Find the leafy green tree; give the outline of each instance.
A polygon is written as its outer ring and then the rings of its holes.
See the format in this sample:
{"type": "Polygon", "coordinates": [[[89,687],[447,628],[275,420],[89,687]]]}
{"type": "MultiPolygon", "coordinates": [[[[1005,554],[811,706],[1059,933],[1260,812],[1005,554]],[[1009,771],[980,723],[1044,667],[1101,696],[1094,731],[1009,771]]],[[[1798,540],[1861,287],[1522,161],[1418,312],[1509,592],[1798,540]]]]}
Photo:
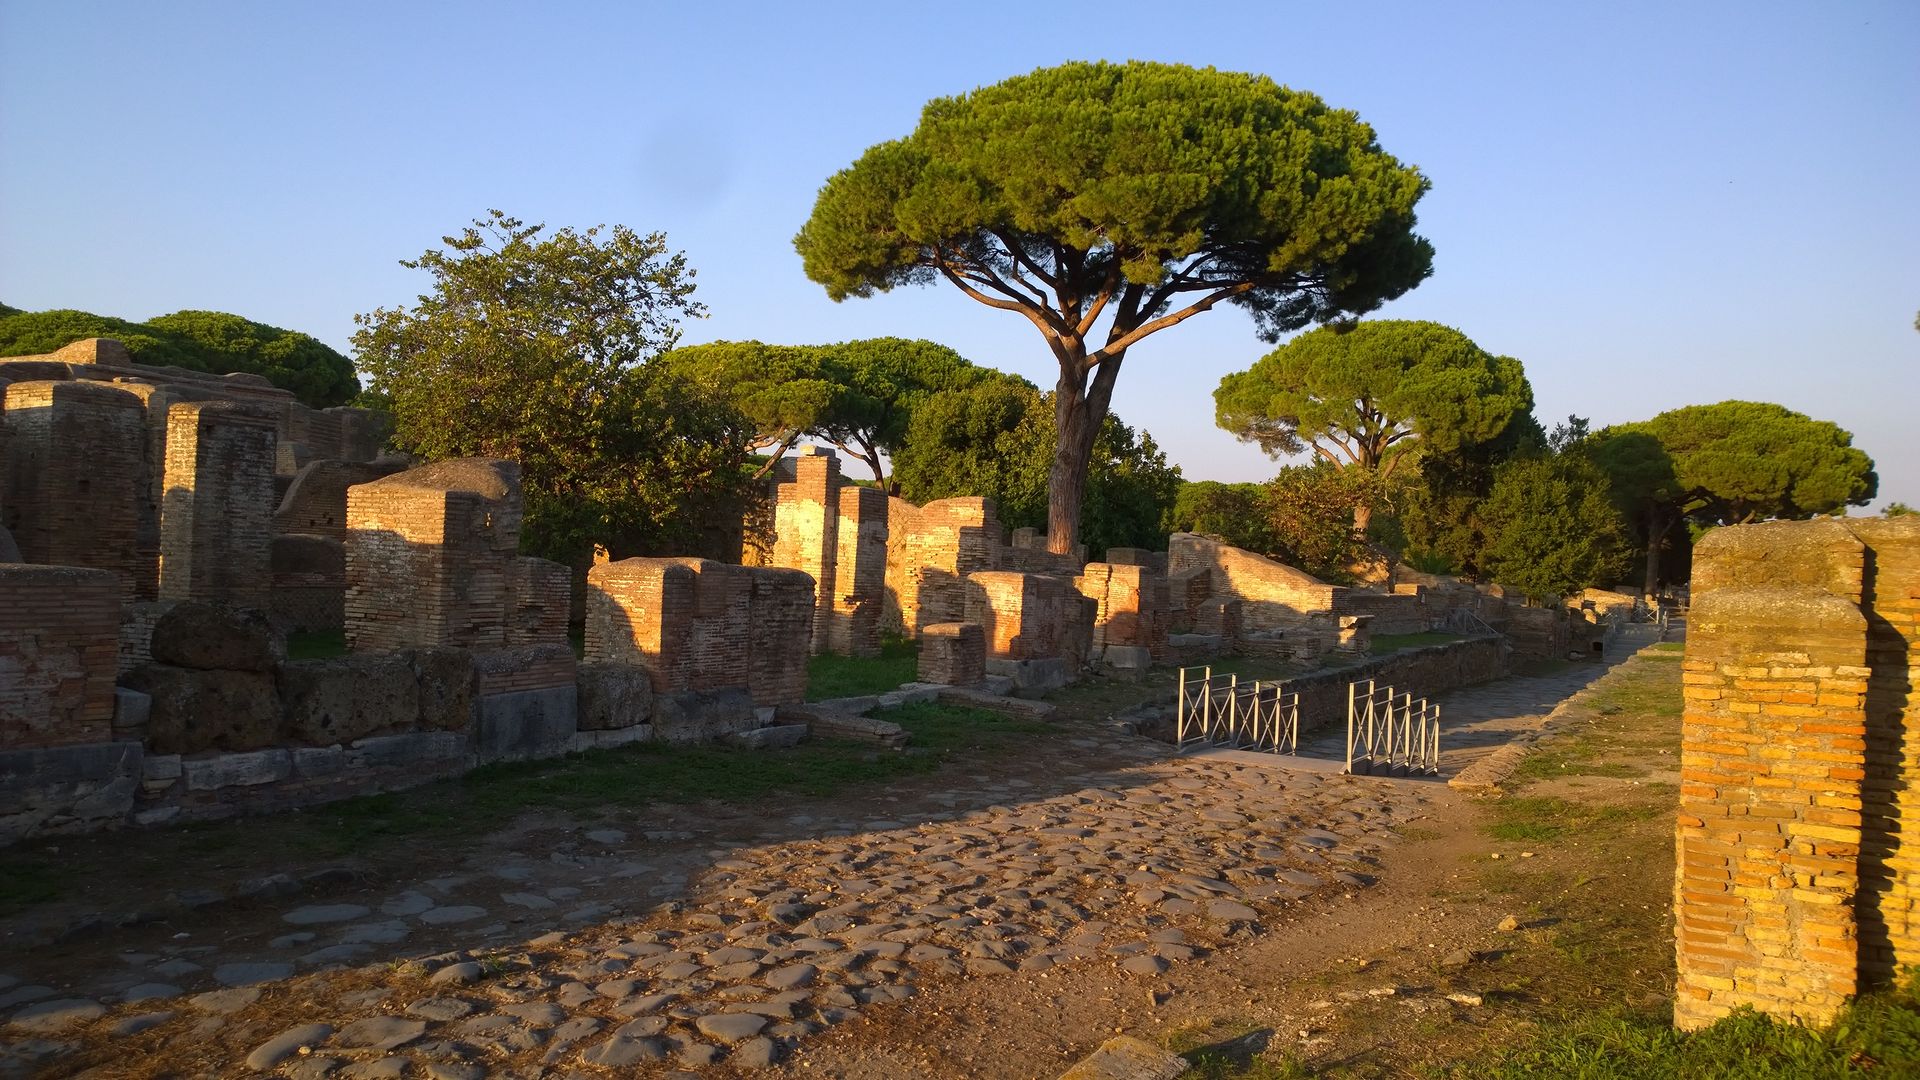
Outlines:
{"type": "Polygon", "coordinates": [[[1912,516],[1920,512],[1908,504],[1901,501],[1894,501],[1889,503],[1883,512],[1883,516],[1892,517],[1912,516]]]}
{"type": "Polygon", "coordinates": [[[1565,595],[1617,580],[1631,568],[1631,535],[1613,502],[1607,476],[1574,445],[1562,452],[1520,456],[1499,464],[1489,494],[1478,514],[1485,541],[1478,557],[1486,575],[1537,600],[1565,595]]]}
{"type": "Polygon", "coordinates": [[[304,404],[320,408],[350,403],[360,390],[350,359],[310,336],[220,312],[183,310],[141,323],[74,310],[27,312],[8,309],[0,314],[0,357],[49,353],[75,341],[104,336],[122,341],[136,362],[220,374],[240,372],[261,376],[294,393],[304,404]]]}
{"type": "Polygon", "coordinates": [[[1247,309],[1269,337],[1376,307],[1415,286],[1431,272],[1432,247],[1414,232],[1414,206],[1428,186],[1421,174],[1384,152],[1358,116],[1260,76],[1145,62],[1065,64],[928,104],[914,133],[873,147],[828,181],[795,241],[807,274],[837,300],[943,280],[988,307],[1023,316],[1039,331],[1059,366],[1053,401],[1056,444],[1048,476],[1048,537],[1054,551],[1073,550],[1095,442],[1102,434],[1119,368],[1133,344],[1225,302],[1247,309]]]}
{"type": "MultiPolygon", "coordinates": [[[[1415,446],[1443,453],[1496,437],[1516,415],[1531,412],[1532,392],[1518,360],[1490,355],[1457,330],[1425,321],[1380,320],[1310,330],[1268,354],[1247,370],[1224,377],[1215,392],[1217,425],[1277,457],[1309,449],[1336,469],[1370,472],[1386,483],[1415,446]]],[[[1351,509],[1354,532],[1366,533],[1372,510],[1364,501],[1351,509]]]]}
{"type": "Polygon", "coordinates": [[[819,438],[869,466],[878,485],[887,487],[885,458],[902,445],[913,409],[939,391],[968,385],[982,377],[981,371],[951,349],[930,341],[880,337],[822,346],[780,346],[756,342],[719,342],[674,349],[662,360],[700,385],[725,396],[756,423],[760,446],[772,451],[763,473],[803,436],[819,438]]]}
{"type": "MultiPolygon", "coordinates": [[[[996,373],[971,385],[935,394],[914,411],[903,447],[893,456],[894,476],[904,497],[917,502],[950,497],[983,496],[996,500],[1001,523],[1010,528],[1046,526],[1048,519],[1048,471],[1055,454],[1056,430],[1051,422],[1051,403],[1030,382],[996,373]]],[[[1109,414],[1094,445],[1086,489],[1084,542],[1093,554],[1115,546],[1164,547],[1167,531],[1163,521],[1177,494],[1181,477],[1148,433],[1136,431],[1109,414]]]]}
{"type": "Polygon", "coordinates": [[[526,548],[562,561],[577,558],[597,542],[619,554],[686,551],[714,515],[736,510],[749,482],[748,461],[754,426],[734,408],[652,360],[679,337],[679,318],[703,315],[683,253],[669,254],[662,234],[641,235],[623,226],[552,232],[495,211],[403,267],[427,271],[433,284],[412,308],[383,308],[358,316],[354,345],[375,389],[391,398],[399,448],[432,460],[479,455],[518,460],[527,497],[526,548]]]}
{"type": "Polygon", "coordinates": [[[1268,485],[1256,483],[1226,483],[1215,481],[1187,481],[1180,485],[1166,523],[1169,532],[1187,532],[1217,537],[1231,545],[1271,557],[1279,551],[1278,539],[1270,520],[1268,485]]]}
{"type": "Polygon", "coordinates": [[[1371,557],[1366,534],[1356,531],[1352,522],[1355,506],[1375,507],[1385,501],[1379,476],[1362,469],[1342,469],[1323,459],[1307,465],[1283,467],[1267,487],[1268,522],[1276,540],[1270,556],[1329,582],[1347,584],[1354,580],[1353,567],[1371,557]]]}
{"type": "Polygon", "coordinates": [[[1463,444],[1445,452],[1425,449],[1417,457],[1418,468],[1397,477],[1389,485],[1397,508],[1396,523],[1405,542],[1400,555],[1411,565],[1477,578],[1488,576],[1482,559],[1487,541],[1481,515],[1501,466],[1513,458],[1546,454],[1555,437],[1544,431],[1530,412],[1516,414],[1498,436],[1484,442],[1463,444]]]}
{"type": "Polygon", "coordinates": [[[1609,474],[1616,502],[1633,523],[1646,550],[1645,588],[1650,594],[1659,588],[1661,551],[1675,525],[1687,520],[1700,525],[1725,525],[1772,518],[1802,519],[1870,502],[1878,489],[1872,458],[1852,445],[1852,435],[1831,422],[1816,420],[1776,404],[1728,401],[1673,409],[1648,421],[1607,428],[1592,438],[1594,461],[1609,474]]]}

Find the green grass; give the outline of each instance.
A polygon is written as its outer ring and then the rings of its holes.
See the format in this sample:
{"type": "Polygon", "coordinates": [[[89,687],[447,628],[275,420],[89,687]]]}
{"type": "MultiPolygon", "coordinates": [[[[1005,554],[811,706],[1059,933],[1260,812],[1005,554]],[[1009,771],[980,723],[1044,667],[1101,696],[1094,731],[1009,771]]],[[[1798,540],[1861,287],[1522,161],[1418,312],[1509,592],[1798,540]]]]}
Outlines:
{"type": "Polygon", "coordinates": [[[1608,1010],[1564,1023],[1549,1025],[1519,1049],[1453,1065],[1444,1075],[1465,1080],[1532,1080],[1549,1077],[1577,1080],[1817,1080],[1871,1076],[1920,1076],[1920,1003],[1913,978],[1903,988],[1866,995],[1844,1011],[1832,1025],[1814,1030],[1743,1010],[1707,1028],[1688,1033],[1674,1030],[1665,1011],[1608,1010]]]}
{"type": "Polygon", "coordinates": [[[1404,649],[1460,640],[1460,635],[1442,631],[1427,631],[1418,633],[1391,635],[1376,635],[1371,638],[1370,652],[1374,655],[1385,655],[1404,649]]]}
{"type": "Polygon", "coordinates": [[[288,658],[292,660],[326,659],[345,656],[347,652],[344,631],[297,631],[288,635],[287,642],[288,658]]]}
{"type": "MultiPolygon", "coordinates": [[[[1035,734],[1054,731],[1053,726],[989,711],[919,702],[873,715],[900,724],[912,737],[907,750],[891,750],[856,741],[810,740],[788,751],[753,751],[717,745],[675,746],[648,743],[532,762],[496,764],[407,791],[370,795],[290,813],[231,822],[186,825],[147,837],[130,861],[185,880],[216,873],[237,858],[295,851],[309,859],[401,857],[418,847],[470,843],[475,835],[502,828],[526,811],[562,811],[594,818],[643,809],[653,803],[715,802],[754,806],[776,796],[834,797],[858,788],[937,771],[950,761],[1025,751],[1035,734]]],[[[0,850],[0,914],[69,896],[89,881],[89,858],[127,866],[130,853],[102,841],[87,858],[49,857],[29,846],[0,850]]]]}
{"type": "Polygon", "coordinates": [[[855,658],[827,654],[809,659],[807,701],[887,693],[904,683],[915,681],[917,673],[917,643],[902,639],[889,639],[883,643],[880,656],[876,658],[855,658]]]}
{"type": "Polygon", "coordinates": [[[1646,820],[1662,812],[1665,808],[1643,805],[1597,804],[1552,797],[1519,797],[1499,800],[1488,806],[1489,821],[1485,829],[1493,839],[1512,842],[1547,842],[1569,836],[1598,835],[1600,831],[1624,822],[1646,820]]]}
{"type": "Polygon", "coordinates": [[[1305,1080],[1315,1074],[1289,1052],[1281,1051],[1278,1057],[1268,1056],[1274,1052],[1256,1053],[1253,1046],[1268,1040],[1255,1036],[1257,1032],[1270,1037],[1271,1031],[1245,1020],[1227,1020],[1192,1025],[1176,1029],[1162,1037],[1162,1043],[1171,1051],[1187,1059],[1191,1066],[1182,1076],[1184,1080],[1305,1080]]]}
{"type": "Polygon", "coordinates": [[[1684,642],[1659,642],[1648,647],[1648,651],[1658,654],[1680,654],[1684,653],[1685,646],[1684,642]]]}

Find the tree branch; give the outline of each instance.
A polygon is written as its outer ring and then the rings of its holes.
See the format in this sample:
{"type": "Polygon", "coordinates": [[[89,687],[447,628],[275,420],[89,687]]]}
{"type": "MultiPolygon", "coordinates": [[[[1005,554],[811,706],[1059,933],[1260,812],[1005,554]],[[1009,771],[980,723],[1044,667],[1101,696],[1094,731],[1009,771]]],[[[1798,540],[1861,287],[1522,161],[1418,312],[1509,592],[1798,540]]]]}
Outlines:
{"type": "MultiPolygon", "coordinates": [[[[1124,333],[1118,339],[1110,338],[1093,360],[1094,364],[1109,355],[1123,352],[1132,345],[1152,334],[1175,325],[1201,312],[1208,310],[1219,302],[1249,292],[1255,287],[1253,282],[1243,282],[1217,290],[1201,300],[1187,307],[1152,320],[1124,333]]],[[[1120,330],[1117,321],[1114,330],[1120,330]]]]}

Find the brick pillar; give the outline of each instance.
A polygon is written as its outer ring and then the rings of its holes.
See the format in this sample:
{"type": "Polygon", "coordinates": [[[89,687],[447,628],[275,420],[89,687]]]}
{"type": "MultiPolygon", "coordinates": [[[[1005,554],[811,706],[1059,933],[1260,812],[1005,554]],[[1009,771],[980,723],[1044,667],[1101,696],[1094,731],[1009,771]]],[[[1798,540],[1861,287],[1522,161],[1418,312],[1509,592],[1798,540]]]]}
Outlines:
{"type": "Polygon", "coordinates": [[[794,458],[795,479],[777,484],[775,510],[775,540],[769,565],[801,570],[815,579],[817,592],[811,644],[815,654],[829,651],[836,592],[836,560],[839,534],[837,489],[840,483],[837,460],[833,452],[814,447],[794,458]]]}
{"type": "Polygon", "coordinates": [[[677,692],[691,687],[685,649],[694,615],[696,568],[681,560],[635,558],[596,564],[588,570],[584,659],[591,663],[613,662],[638,665],[648,671],[654,692],[677,692]]]}
{"type": "Polygon", "coordinates": [[[1858,886],[1865,719],[1865,620],[1851,600],[1814,584],[1717,588],[1696,600],[1689,615],[1675,898],[1678,972],[1674,1021],[1681,1027],[1703,1027],[1742,1005],[1815,1023],[1826,1022],[1857,988],[1856,922],[1853,905],[1858,886]]]}
{"type": "Polygon", "coordinates": [[[120,579],[125,599],[135,599],[139,583],[152,577],[144,568],[139,539],[145,460],[144,415],[139,397],[104,383],[75,381],[25,381],[5,387],[5,424],[9,433],[7,496],[0,523],[8,527],[26,562],[89,567],[111,571],[120,579]]]}
{"type": "Polygon", "coordinates": [[[1867,662],[1871,673],[1868,682],[1860,896],[1857,905],[1860,921],[1860,967],[1863,978],[1878,983],[1890,981],[1903,966],[1920,964],[1920,823],[1920,695],[1913,693],[1913,669],[1920,656],[1920,517],[1848,520],[1848,526],[1869,548],[1862,598],[1868,625],[1867,662]]]}
{"type": "Polygon", "coordinates": [[[834,564],[833,611],[828,643],[830,651],[841,655],[871,657],[880,654],[880,619],[885,600],[888,540],[888,498],[882,490],[846,484],[838,493],[838,531],[834,564]]]}
{"type": "Polygon", "coordinates": [[[220,601],[265,611],[271,579],[277,417],[270,409],[233,402],[178,402],[169,409],[161,520],[159,588],[160,598],[220,601]]]}
{"type": "Polygon", "coordinates": [[[585,660],[631,664],[647,669],[654,692],[745,688],[760,706],[796,702],[804,698],[808,635],[813,619],[815,587],[809,575],[784,568],[748,568],[703,560],[635,558],[594,565],[588,575],[585,660]]]}
{"type": "MultiPolygon", "coordinates": [[[[804,572],[781,568],[729,568],[733,572],[751,576],[752,586],[748,623],[750,638],[748,654],[747,686],[756,706],[798,704],[806,699],[809,650],[803,646],[811,622],[816,585],[804,572]]],[[[876,621],[878,604],[873,605],[876,621]]]]}

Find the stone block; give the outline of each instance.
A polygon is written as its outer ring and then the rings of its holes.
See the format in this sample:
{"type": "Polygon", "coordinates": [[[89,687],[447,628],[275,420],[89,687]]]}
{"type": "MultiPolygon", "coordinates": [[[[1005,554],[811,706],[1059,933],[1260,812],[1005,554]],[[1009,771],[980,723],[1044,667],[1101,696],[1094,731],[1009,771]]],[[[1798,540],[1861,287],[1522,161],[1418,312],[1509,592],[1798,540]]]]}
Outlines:
{"type": "Polygon", "coordinates": [[[272,673],[247,671],[200,671],[155,663],[138,666],[124,679],[127,686],[151,696],[152,704],[148,727],[148,745],[159,753],[195,753],[213,749],[244,751],[271,745],[279,739],[280,710],[272,673]]]}
{"type": "Polygon", "coordinates": [[[1013,680],[1015,695],[1037,697],[1066,686],[1074,681],[1077,670],[1062,659],[1054,657],[1022,660],[988,659],[985,663],[988,674],[1008,677],[1013,680]]]}
{"type": "Polygon", "coordinates": [[[408,654],[416,682],[419,708],[418,721],[421,727],[428,730],[466,731],[471,719],[475,680],[473,658],[466,650],[448,647],[430,647],[410,650],[408,654]]]}
{"type": "Polygon", "coordinates": [[[648,722],[651,716],[653,697],[650,673],[638,665],[613,662],[582,663],[578,668],[579,726],[581,730],[605,730],[625,728],[648,722]]]}
{"type": "Polygon", "coordinates": [[[433,731],[371,737],[355,742],[348,752],[349,767],[402,769],[411,767],[441,765],[466,758],[469,748],[467,739],[461,732],[433,731]]]}
{"type": "Polygon", "coordinates": [[[140,692],[122,687],[115,687],[115,703],[112,727],[116,734],[131,732],[130,738],[142,739],[151,714],[152,700],[150,696],[140,692]]]}
{"type": "Polygon", "coordinates": [[[728,744],[742,749],[759,750],[787,749],[799,745],[808,735],[808,724],[796,724],[768,726],[726,735],[724,741],[728,744]]]}
{"type": "Polygon", "coordinates": [[[122,822],[131,812],[143,769],[143,750],[138,742],[112,742],[0,751],[0,845],[41,833],[86,831],[122,822]]]}
{"type": "Polygon", "coordinates": [[[652,724],[640,724],[625,728],[600,730],[584,730],[576,733],[571,748],[571,752],[583,752],[589,750],[609,749],[634,743],[651,741],[653,737],[652,724]]]}
{"type": "Polygon", "coordinates": [[[984,630],[978,623],[934,623],[922,629],[917,675],[922,682],[950,685],[975,685],[985,677],[986,643],[984,630]]]}
{"type": "Polygon", "coordinates": [[[656,738],[669,743],[684,744],[711,742],[731,734],[752,729],[759,723],[752,697],[743,687],[705,691],[680,691],[657,695],[654,701],[654,730],[656,738]]]}
{"type": "Polygon", "coordinates": [[[148,754],[144,756],[141,774],[144,780],[155,781],[171,781],[179,779],[183,774],[183,758],[177,754],[166,755],[148,754]]]}
{"type": "Polygon", "coordinates": [[[248,752],[219,754],[209,757],[183,759],[182,765],[187,788],[191,791],[211,791],[229,787],[256,786],[284,781],[292,775],[293,766],[291,753],[283,748],[248,752]]]}
{"type": "Polygon", "coordinates": [[[1104,1042],[1096,1051],[1061,1075],[1060,1080],[1173,1080],[1188,1073],[1191,1064],[1182,1056],[1132,1037],[1117,1036],[1104,1042]]]}
{"type": "Polygon", "coordinates": [[[420,715],[420,694],[410,657],[404,654],[368,654],[343,658],[291,661],[280,664],[275,677],[282,717],[282,733],[288,738],[314,747],[354,741],[373,734],[409,730],[417,725],[420,715]]]}
{"type": "Polygon", "coordinates": [[[566,753],[577,730],[577,689],[570,685],[486,695],[477,699],[471,746],[480,761],[523,760],[566,753]]]}
{"type": "Polygon", "coordinates": [[[191,601],[174,604],[159,616],[153,627],[150,651],[155,662],[196,670],[270,672],[287,656],[284,636],[262,612],[213,603],[191,601]]]}
{"type": "Polygon", "coordinates": [[[304,779],[329,777],[341,774],[348,766],[348,754],[344,747],[336,746],[322,747],[298,747],[291,750],[293,772],[295,776],[304,779]]]}

